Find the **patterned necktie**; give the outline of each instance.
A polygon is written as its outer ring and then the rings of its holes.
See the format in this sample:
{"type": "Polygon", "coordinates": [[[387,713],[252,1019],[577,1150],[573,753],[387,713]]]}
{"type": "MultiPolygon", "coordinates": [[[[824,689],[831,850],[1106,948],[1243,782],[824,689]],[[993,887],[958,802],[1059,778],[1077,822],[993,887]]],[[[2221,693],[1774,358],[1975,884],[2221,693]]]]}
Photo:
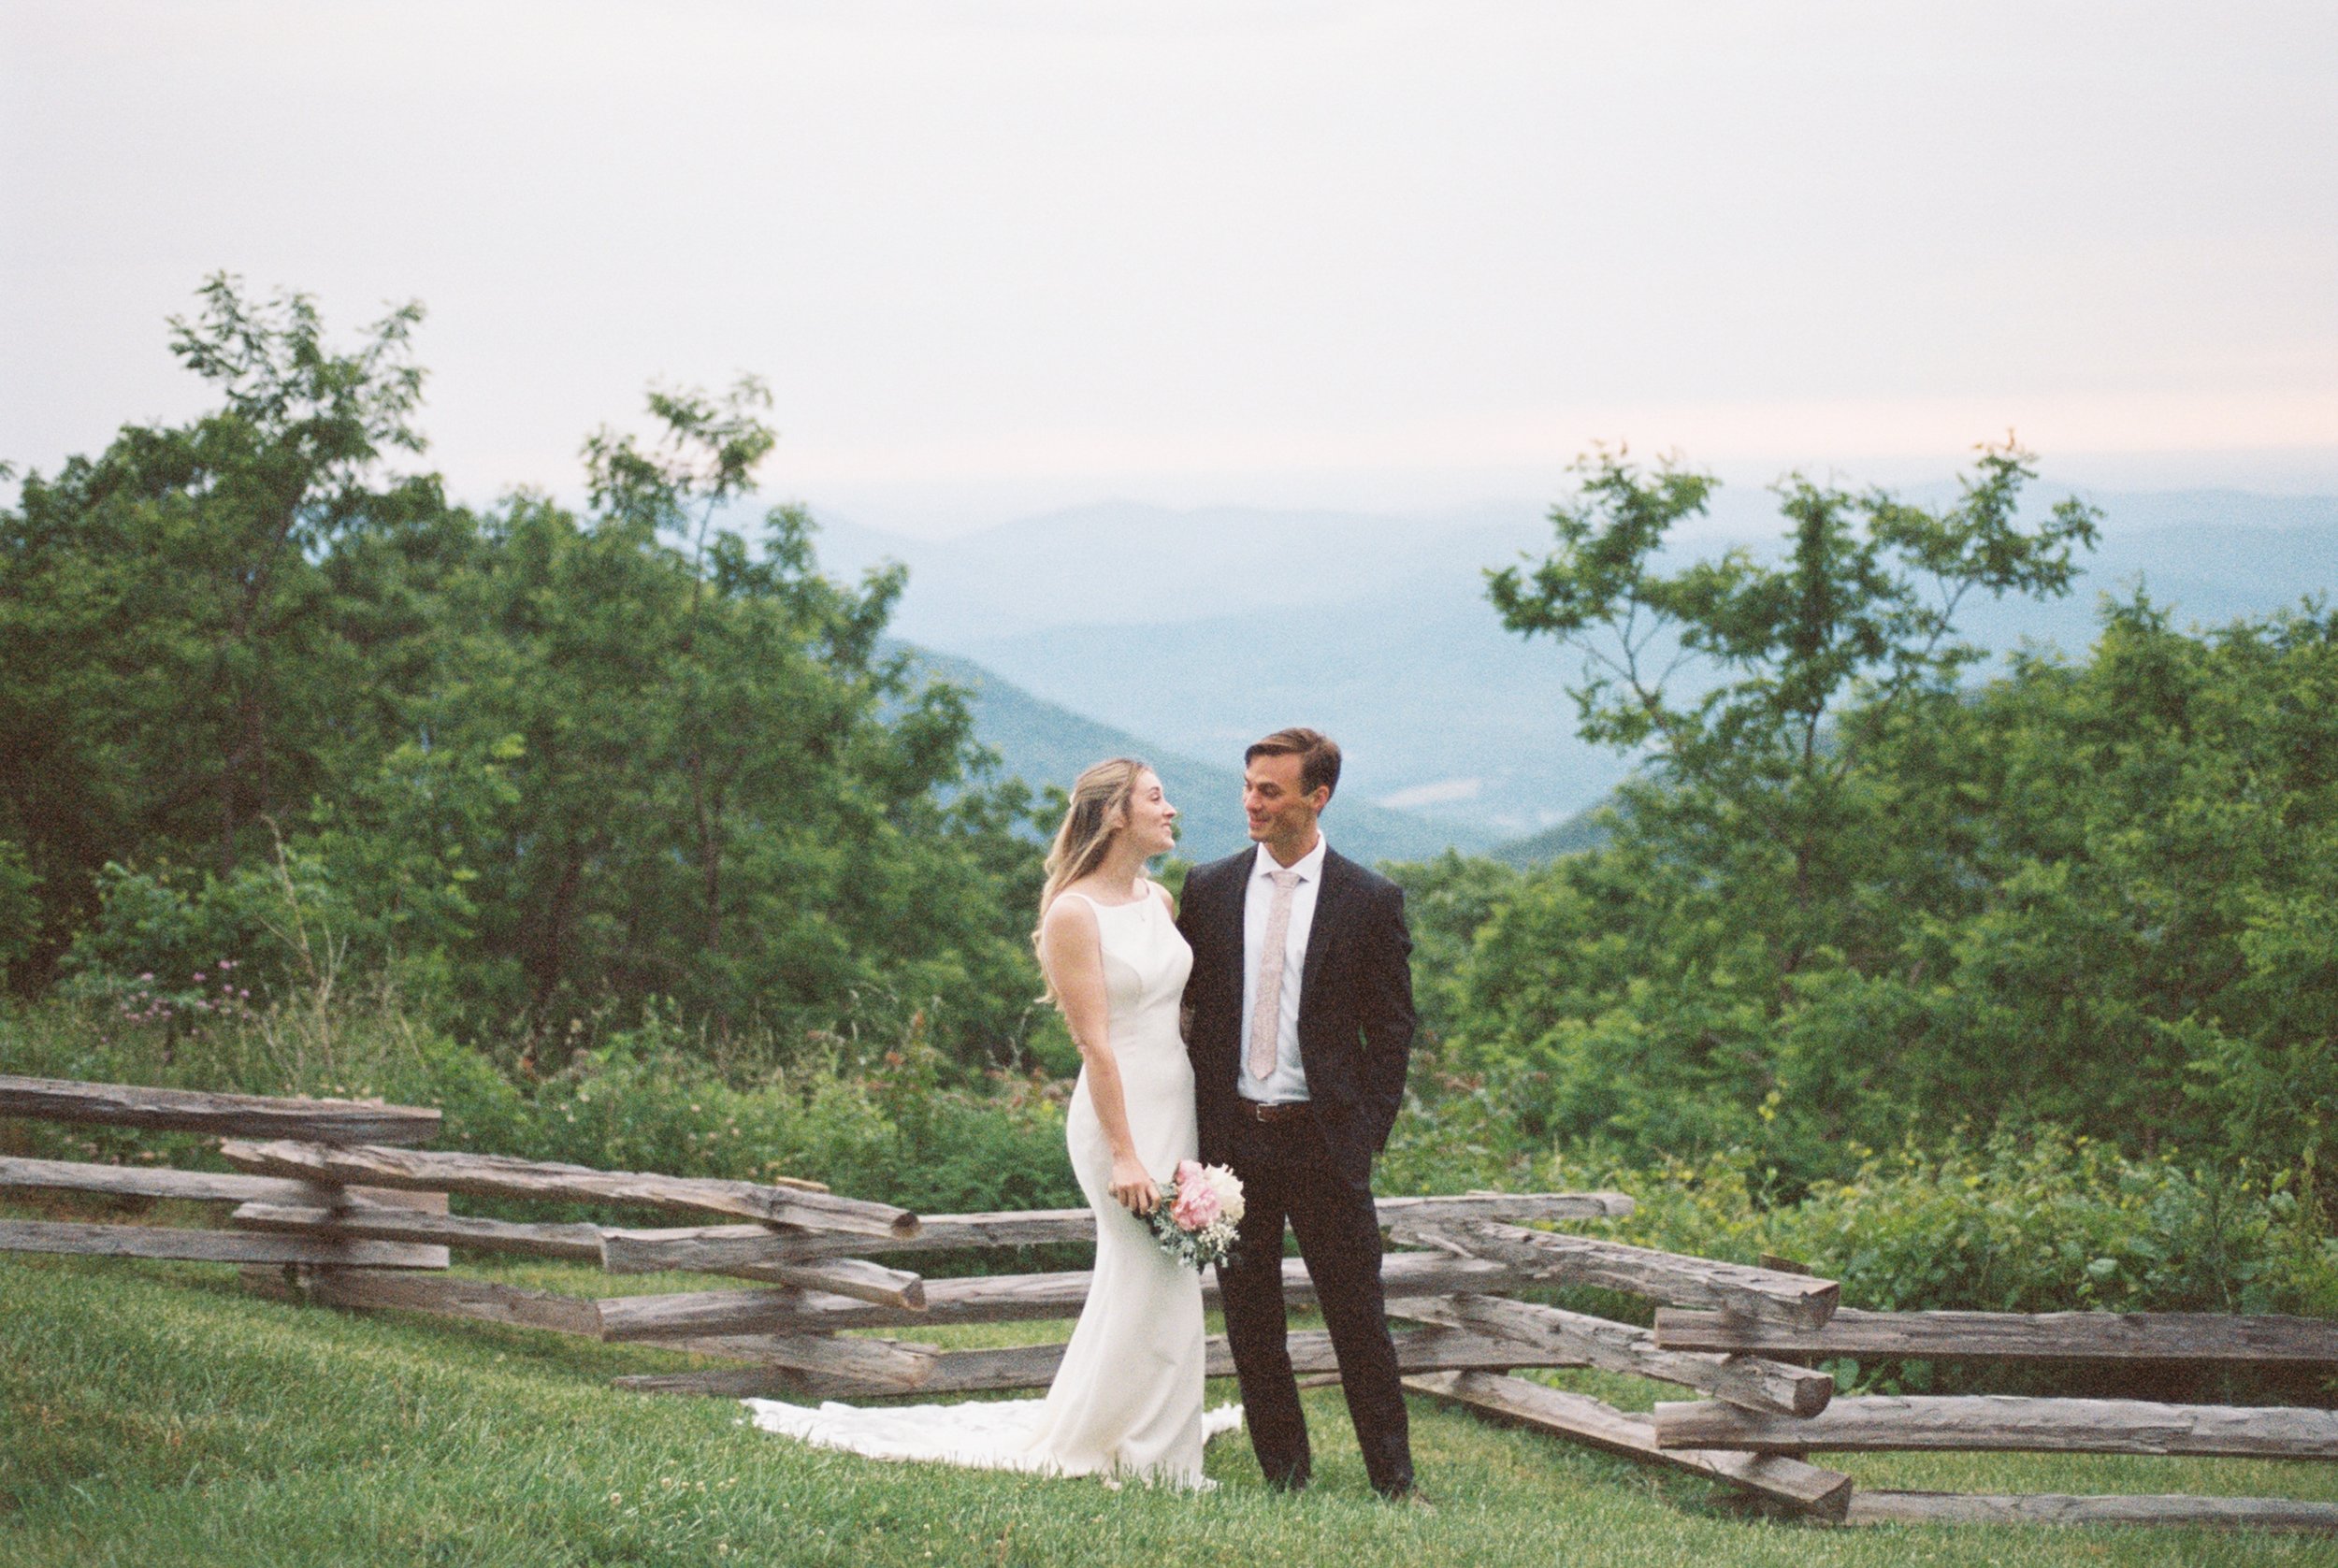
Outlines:
{"type": "Polygon", "coordinates": [[[1260,957],[1255,1005],[1250,1021],[1248,1066],[1251,1076],[1262,1081],[1271,1076],[1277,1067],[1282,982],[1285,966],[1285,950],[1290,928],[1293,888],[1300,879],[1296,870],[1276,870],[1267,872],[1275,889],[1260,957]]]}

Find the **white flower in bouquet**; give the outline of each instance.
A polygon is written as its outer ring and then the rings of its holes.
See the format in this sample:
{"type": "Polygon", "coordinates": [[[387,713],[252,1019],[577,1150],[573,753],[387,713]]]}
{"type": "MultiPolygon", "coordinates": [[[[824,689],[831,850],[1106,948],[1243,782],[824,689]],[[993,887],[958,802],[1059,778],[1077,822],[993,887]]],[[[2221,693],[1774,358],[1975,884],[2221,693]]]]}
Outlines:
{"type": "Polygon", "coordinates": [[[1203,1167],[1201,1176],[1216,1196],[1220,1212],[1227,1218],[1237,1223],[1244,1217],[1245,1206],[1242,1184],[1228,1168],[1221,1166],[1203,1167]]]}

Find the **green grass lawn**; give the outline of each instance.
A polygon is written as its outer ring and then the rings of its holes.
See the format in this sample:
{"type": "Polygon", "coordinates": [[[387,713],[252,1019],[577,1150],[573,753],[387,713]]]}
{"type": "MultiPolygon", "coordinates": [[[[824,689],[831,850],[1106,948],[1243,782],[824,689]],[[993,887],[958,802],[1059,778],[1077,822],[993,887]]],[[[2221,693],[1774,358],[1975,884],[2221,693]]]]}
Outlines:
{"type": "MultiPolygon", "coordinates": [[[[17,1568],[194,1564],[1161,1564],[1503,1565],[1521,1564],[2338,1563],[2338,1542],[2190,1531],[1953,1528],[1834,1529],[1746,1516],[1719,1489],[1414,1400],[1416,1458],[1435,1515],[1391,1508],[1372,1498],[1336,1389],[1306,1396],[1318,1455],[1316,1485],[1296,1499],[1266,1490],[1239,1435],[1212,1445],[1207,1467],[1221,1489],[1200,1496],[867,1460],[811,1449],[747,1428],[731,1402],[645,1398],[611,1389],[610,1375],[688,1364],[675,1354],[397,1315],[363,1316],[253,1300],[225,1267],[0,1256],[0,1562],[17,1568]]],[[[1867,1485],[1994,1491],[2183,1491],[2338,1500],[2338,1469],[2301,1464],[2081,1457],[1853,1456],[1837,1462],[1867,1485]]],[[[675,1286],[673,1279],[613,1280],[582,1267],[534,1266],[477,1272],[583,1295],[675,1286]]],[[[1016,1325],[921,1335],[956,1345],[1061,1335],[1062,1325],[1016,1325]]],[[[1641,1408],[1660,1390],[1630,1380],[1566,1374],[1568,1384],[1641,1408]]]]}

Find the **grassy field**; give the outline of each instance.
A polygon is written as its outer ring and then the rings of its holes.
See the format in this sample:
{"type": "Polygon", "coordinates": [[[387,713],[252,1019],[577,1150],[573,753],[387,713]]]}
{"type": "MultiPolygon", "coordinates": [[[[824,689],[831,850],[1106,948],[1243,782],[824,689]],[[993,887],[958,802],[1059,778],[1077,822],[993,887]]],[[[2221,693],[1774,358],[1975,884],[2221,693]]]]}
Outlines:
{"type": "MultiPolygon", "coordinates": [[[[361,1316],[248,1299],[223,1266],[0,1257],[0,1560],[15,1568],[194,1564],[1591,1564],[2338,1563],[2338,1542],[2187,1531],[1826,1528],[1743,1515],[1722,1490],[1414,1401],[1416,1454],[1436,1514],[1389,1508],[1371,1495],[1335,1389],[1307,1395],[1319,1455],[1316,1485],[1296,1499],[1265,1490],[1239,1436],[1214,1444],[1207,1465],[1222,1489],[1203,1497],[872,1461],[809,1449],[745,1427],[729,1402],[649,1399],[608,1388],[612,1374],[684,1365],[673,1354],[395,1315],[361,1316]]],[[[1840,1462],[1866,1484],[1954,1489],[2266,1493],[2338,1501],[2338,1470],[2313,1465],[2112,1458],[1855,1456],[1840,1462]]],[[[555,1265],[479,1271],[495,1277],[588,1294],[674,1285],[555,1265]]],[[[929,1332],[955,1345],[1060,1335],[1061,1324],[929,1332]]],[[[1570,1373],[1573,1385],[1643,1408],[1654,1387],[1570,1373]]]]}

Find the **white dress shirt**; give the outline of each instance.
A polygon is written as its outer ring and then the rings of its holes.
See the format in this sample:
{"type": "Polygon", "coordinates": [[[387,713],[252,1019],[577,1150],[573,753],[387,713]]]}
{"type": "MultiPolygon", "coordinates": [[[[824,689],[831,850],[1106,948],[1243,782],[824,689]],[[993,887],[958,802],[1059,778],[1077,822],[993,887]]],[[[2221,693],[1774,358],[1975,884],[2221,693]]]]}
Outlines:
{"type": "Polygon", "coordinates": [[[1244,921],[1244,980],[1241,1038],[1243,1061],[1236,1088],[1243,1098],[1271,1103],[1308,1100],[1309,1095],[1300,1052],[1298,1027],[1305,958],[1323,871],[1326,844],[1320,833],[1312,849],[1290,867],[1282,868],[1263,843],[1257,847],[1246,892],[1244,921]],[[1258,1003],[1261,957],[1276,891],[1269,873],[1279,869],[1295,872],[1300,879],[1292,889],[1277,1030],[1277,1065],[1264,1080],[1253,1077],[1247,1063],[1252,1019],[1258,1003]]]}

